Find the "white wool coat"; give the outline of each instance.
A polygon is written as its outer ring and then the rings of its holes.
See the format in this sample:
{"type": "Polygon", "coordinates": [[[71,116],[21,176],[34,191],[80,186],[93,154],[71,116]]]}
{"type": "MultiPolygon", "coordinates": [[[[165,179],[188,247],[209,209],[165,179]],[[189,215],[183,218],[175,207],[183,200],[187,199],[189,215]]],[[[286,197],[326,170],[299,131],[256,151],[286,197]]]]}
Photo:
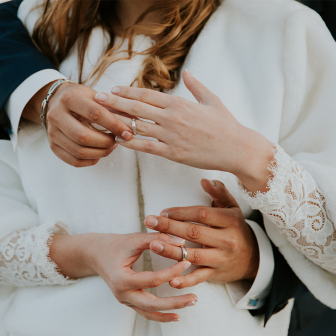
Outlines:
{"type": "MultiPolygon", "coordinates": [[[[213,92],[218,95],[240,123],[261,133],[271,141],[277,143],[315,178],[324,195],[332,218],[336,218],[336,180],[335,132],[336,126],[336,45],[320,17],[314,12],[292,0],[225,0],[209,21],[191,48],[184,65],[213,92]]],[[[139,208],[137,194],[137,163],[139,167],[146,214],[159,214],[162,209],[175,206],[210,205],[211,201],[199,185],[202,178],[222,180],[238,201],[246,217],[252,210],[243,199],[231,174],[192,168],[157,157],[119,147],[108,157],[100,160],[96,166],[80,169],[73,168],[58,159],[51,151],[45,133],[37,132],[35,138],[14,153],[7,143],[0,142],[2,168],[1,173],[0,238],[16,230],[21,230],[49,222],[59,221],[67,225],[71,233],[100,232],[126,233],[140,231],[139,208]]],[[[160,297],[192,292],[198,295],[199,301],[195,307],[179,311],[181,323],[159,325],[137,321],[134,311],[118,303],[99,276],[87,278],[69,286],[45,286],[15,289],[4,317],[6,331],[13,335],[113,335],[132,336],[135,323],[141,323],[141,330],[148,335],[254,335],[286,335],[289,322],[290,306],[271,318],[265,329],[262,325],[262,320],[251,316],[248,311],[234,309],[224,286],[204,283],[190,289],[177,290],[164,285],[156,289],[160,297]]],[[[289,243],[270,220],[266,219],[266,229],[271,239],[279,248],[294,271],[317,298],[330,307],[336,308],[336,276],[322,269],[304,256],[289,243]]],[[[129,85],[135,77],[142,59],[138,57],[131,61],[114,63],[95,86],[96,91],[109,91],[114,85],[129,85]]],[[[89,74],[107,40],[98,27],[92,34],[85,63],[84,76],[89,74]]],[[[66,76],[76,80],[77,59],[75,49],[63,63],[60,70],[66,76]]],[[[181,81],[171,94],[195,100],[181,81]]],[[[152,255],[153,268],[157,270],[169,266],[172,262],[152,255]]],[[[32,0],[24,0],[19,12],[21,19],[26,19],[32,0]]],[[[27,125],[18,136],[29,135],[35,126],[27,125]]],[[[36,19],[34,13],[28,16],[27,26],[30,30],[36,19]]]]}

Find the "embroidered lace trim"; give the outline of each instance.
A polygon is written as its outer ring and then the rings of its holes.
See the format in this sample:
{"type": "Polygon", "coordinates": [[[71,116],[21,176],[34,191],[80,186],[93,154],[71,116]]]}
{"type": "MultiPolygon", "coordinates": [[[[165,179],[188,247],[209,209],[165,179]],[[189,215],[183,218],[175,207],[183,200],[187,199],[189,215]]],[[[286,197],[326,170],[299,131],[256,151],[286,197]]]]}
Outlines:
{"type": "Polygon", "coordinates": [[[75,282],[78,280],[70,280],[59,273],[57,265],[49,258],[49,247],[54,233],[67,233],[62,224],[49,223],[27,230],[12,233],[0,240],[0,284],[22,287],[42,285],[67,285],[75,282]]]}
{"type": "Polygon", "coordinates": [[[268,183],[269,190],[264,193],[252,193],[246,190],[241,181],[238,181],[240,191],[243,197],[250,205],[254,209],[258,209],[272,221],[279,229],[284,236],[303,254],[313,262],[332,273],[336,274],[336,233],[335,224],[329,216],[326,204],[326,200],[313,177],[302,167],[297,163],[279,146],[275,144],[274,159],[269,168],[271,173],[268,183]]]}

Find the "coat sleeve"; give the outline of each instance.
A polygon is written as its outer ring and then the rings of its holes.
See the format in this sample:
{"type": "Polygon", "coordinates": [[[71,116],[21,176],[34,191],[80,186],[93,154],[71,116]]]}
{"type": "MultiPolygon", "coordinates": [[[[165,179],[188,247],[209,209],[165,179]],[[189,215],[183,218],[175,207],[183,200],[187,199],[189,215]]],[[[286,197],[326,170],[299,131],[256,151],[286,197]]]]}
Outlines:
{"type": "Polygon", "coordinates": [[[68,234],[66,227],[62,224],[57,222],[52,222],[44,223],[40,225],[38,215],[32,208],[29,203],[22,186],[20,180],[17,160],[10,142],[1,140],[0,143],[0,284],[22,287],[42,285],[69,284],[75,281],[67,279],[60,274],[55,263],[49,257],[49,247],[54,233],[61,234],[68,234]]]}
{"type": "MultiPolygon", "coordinates": [[[[44,69],[56,69],[54,65],[41,53],[38,50],[32,41],[26,29],[17,15],[17,12],[22,0],[13,0],[0,5],[0,87],[0,111],[11,93],[25,80],[33,74],[44,69]]],[[[9,128],[8,122],[3,115],[0,119],[4,125],[5,129],[9,128]]]]}
{"type": "Polygon", "coordinates": [[[336,308],[336,173],[336,44],[321,18],[314,12],[305,7],[301,7],[287,18],[283,33],[283,71],[285,79],[285,90],[279,142],[276,146],[274,160],[270,167],[269,189],[267,193],[252,195],[241,186],[241,192],[249,204],[263,213],[267,232],[296,274],[316,297],[330,307],[336,308]]]}

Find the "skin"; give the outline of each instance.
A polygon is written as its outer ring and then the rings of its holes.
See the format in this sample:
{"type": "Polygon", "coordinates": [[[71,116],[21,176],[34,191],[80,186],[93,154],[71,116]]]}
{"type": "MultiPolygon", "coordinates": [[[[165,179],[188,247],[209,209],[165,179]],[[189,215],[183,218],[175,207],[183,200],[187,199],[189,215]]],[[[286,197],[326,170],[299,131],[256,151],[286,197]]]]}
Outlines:
{"type": "MultiPolygon", "coordinates": [[[[213,199],[213,208],[202,206],[172,208],[163,210],[159,216],[148,216],[144,222],[147,227],[160,232],[181,237],[187,240],[203,245],[203,248],[187,248],[187,260],[198,267],[194,271],[184,276],[177,277],[169,282],[172,287],[179,288],[191,287],[205,281],[224,283],[245,279],[252,284],[257,273],[259,265],[259,250],[255,235],[246,222],[239,206],[234,198],[220,181],[211,181],[203,179],[201,183],[203,188],[213,199]],[[198,225],[193,223],[201,223],[205,226],[198,225]]],[[[150,243],[151,251],[164,257],[176,260],[182,260],[182,251],[180,247],[173,246],[165,242],[155,240],[150,243]]]]}
{"type": "Polygon", "coordinates": [[[137,134],[159,140],[157,141],[133,138],[128,141],[116,137],[117,141],[120,145],[135,150],[161,156],[170,160],[190,166],[203,169],[218,170],[231,173],[237,176],[249,191],[256,192],[267,192],[267,184],[270,173],[268,167],[274,156],[272,143],[261,134],[240,124],[217,96],[209,90],[188,71],[184,71],[183,78],[185,85],[194,96],[199,103],[195,103],[183,98],[166,94],[152,90],[121,86],[112,89],[113,94],[107,93],[97,95],[95,100],[105,106],[126,113],[129,117],[118,115],[116,117],[131,127],[131,120],[133,116],[151,120],[156,123],[151,123],[136,119],[136,126],[137,134]]]}
{"type": "MultiPolygon", "coordinates": [[[[214,207],[198,207],[166,209],[167,216],[155,216],[147,217],[146,224],[149,228],[152,220],[159,222],[155,230],[181,236],[207,246],[199,249],[188,249],[188,260],[199,267],[193,272],[183,277],[179,276],[190,263],[180,262],[168,269],[158,272],[146,272],[136,273],[131,270],[131,266],[139,257],[144,250],[150,248],[153,252],[175,260],[182,258],[180,245],[184,244],[184,240],[173,241],[171,237],[162,233],[152,234],[134,234],[124,235],[91,233],[70,236],[54,235],[50,250],[50,257],[58,266],[62,274],[71,278],[79,278],[98,274],[103,278],[119,302],[129,306],[147,319],[162,322],[179,321],[179,315],[172,313],[163,313],[159,311],[178,309],[194,305],[197,301],[197,296],[191,294],[169,298],[158,298],[142,290],[155,287],[167,281],[172,287],[181,288],[191,286],[206,280],[220,282],[247,279],[252,282],[257,272],[259,261],[258,248],[254,235],[247,225],[236,202],[228,193],[224,186],[217,182],[215,187],[208,181],[202,180],[202,186],[214,199],[214,207]],[[190,237],[187,233],[191,224],[184,221],[195,221],[209,226],[201,228],[201,237],[190,237]]],[[[245,141],[240,142],[235,146],[227,146],[228,140],[235,131],[246,132],[245,138],[255,142],[251,130],[242,130],[225,106],[215,99],[215,105],[211,105],[201,91],[205,88],[184,74],[184,79],[187,86],[198,99],[200,103],[196,110],[201,115],[207,112],[205,108],[212,109],[214,114],[209,123],[204,124],[204,118],[199,120],[199,128],[192,124],[186,124],[183,118],[192,117],[189,113],[195,108],[194,104],[178,98],[160,94],[154,97],[149,90],[128,91],[123,87],[118,95],[106,94],[106,101],[99,100],[96,91],[82,85],[64,83],[50,100],[47,117],[48,137],[51,149],[61,160],[75,167],[87,167],[95,164],[102,158],[110,155],[116,147],[115,136],[123,146],[156,154],[196,167],[232,171],[245,159],[244,164],[253,168],[247,173],[236,169],[236,173],[251,190],[264,190],[265,175],[268,159],[257,156],[254,161],[255,150],[249,157],[240,151],[245,141]],[[141,115],[152,111],[153,120],[162,112],[170,112],[176,109],[176,113],[161,124],[157,119],[157,131],[149,130],[150,134],[159,139],[163,132],[167,138],[159,143],[161,147],[157,148],[150,142],[143,142],[133,138],[129,116],[141,115]],[[238,149],[240,156],[233,156],[233,160],[218,162],[215,168],[204,164],[220,157],[230,157],[238,149]],[[105,134],[87,127],[90,122],[97,124],[109,130],[111,134],[105,134]],[[219,123],[216,116],[225,123],[230,122],[231,132],[213,127],[219,123]],[[216,134],[225,134],[226,138],[216,143],[216,134]],[[127,116],[114,115],[113,111],[125,112],[127,116]],[[202,129],[209,127],[210,134],[202,134],[202,129]],[[183,136],[172,142],[177,133],[183,136]],[[181,128],[170,128],[173,122],[181,128]],[[200,142],[194,143],[189,140],[193,137],[200,142]],[[197,157],[204,157],[204,162],[197,161],[197,157]],[[203,152],[195,153],[196,146],[203,152]],[[217,153],[221,146],[221,155],[217,153]],[[213,156],[209,156],[209,152],[213,152],[213,156]],[[259,170],[259,174],[251,174],[259,170]]],[[[140,12],[146,10],[154,1],[125,1],[119,1],[118,13],[121,25],[116,28],[118,34],[122,34],[123,29],[134,23],[140,12]]],[[[49,83],[33,96],[24,109],[22,117],[39,124],[40,107],[44,97],[53,83],[49,83]]],[[[148,125],[137,119],[137,128],[139,133],[147,134],[148,125]]],[[[259,143],[259,154],[267,148],[262,145],[263,139],[259,143]]],[[[208,99],[214,99],[207,90],[208,99]]],[[[230,139],[229,143],[233,143],[236,139],[230,139]]]]}

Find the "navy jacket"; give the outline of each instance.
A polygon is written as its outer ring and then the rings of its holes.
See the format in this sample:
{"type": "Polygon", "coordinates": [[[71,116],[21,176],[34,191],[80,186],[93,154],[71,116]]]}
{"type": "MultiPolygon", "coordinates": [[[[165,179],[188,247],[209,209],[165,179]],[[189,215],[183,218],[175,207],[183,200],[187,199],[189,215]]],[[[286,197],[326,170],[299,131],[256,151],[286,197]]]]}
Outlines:
{"type": "MultiPolygon", "coordinates": [[[[13,91],[26,79],[31,75],[43,69],[55,69],[55,66],[43,55],[37,50],[25,28],[21,22],[17,17],[17,10],[22,0],[14,0],[0,5],[0,122],[4,129],[0,129],[0,139],[8,139],[8,135],[4,130],[10,130],[10,124],[3,110],[4,104],[13,91]]],[[[295,298],[295,303],[292,315],[289,333],[290,336],[313,336],[318,335],[331,336],[336,334],[336,311],[328,308],[316,300],[294,273],[289,266],[277,248],[273,245],[275,261],[275,268],[273,281],[271,291],[265,305],[260,310],[252,310],[249,312],[253,315],[265,314],[265,321],[285,307],[290,298],[295,298]]],[[[256,211],[251,218],[257,222],[263,227],[262,215],[256,211]]],[[[317,4],[320,1],[312,1],[317,4]]]]}

